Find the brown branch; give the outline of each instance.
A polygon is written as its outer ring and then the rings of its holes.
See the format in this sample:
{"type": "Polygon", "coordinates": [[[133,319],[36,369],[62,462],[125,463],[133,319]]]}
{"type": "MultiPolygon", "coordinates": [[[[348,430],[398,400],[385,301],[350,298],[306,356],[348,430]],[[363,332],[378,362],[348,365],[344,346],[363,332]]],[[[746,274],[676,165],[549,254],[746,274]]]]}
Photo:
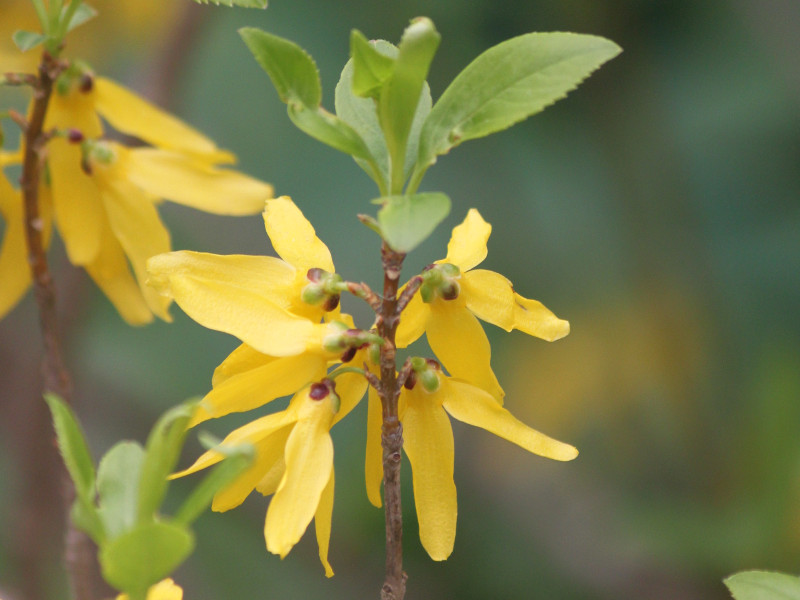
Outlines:
{"type": "Polygon", "coordinates": [[[402,521],[400,476],[401,454],[403,444],[402,429],[398,414],[398,404],[399,392],[396,387],[396,352],[395,337],[400,314],[398,308],[398,282],[405,255],[392,250],[384,243],[381,250],[384,275],[383,299],[377,322],[378,334],[385,340],[381,350],[379,394],[381,398],[383,423],[382,428],[383,464],[386,532],[386,576],[381,592],[381,600],[402,600],[405,595],[406,576],[402,568],[402,521]]]}

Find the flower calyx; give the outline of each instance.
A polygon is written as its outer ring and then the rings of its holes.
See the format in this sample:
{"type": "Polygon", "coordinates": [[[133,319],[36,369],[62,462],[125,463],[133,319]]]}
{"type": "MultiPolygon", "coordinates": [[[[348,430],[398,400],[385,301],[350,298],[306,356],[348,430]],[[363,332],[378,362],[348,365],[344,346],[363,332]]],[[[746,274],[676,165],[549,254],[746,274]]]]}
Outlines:
{"type": "Polygon", "coordinates": [[[92,175],[94,166],[98,165],[109,166],[113,164],[117,159],[117,155],[111,143],[100,139],[83,139],[79,142],[77,140],[73,143],[81,143],[81,169],[88,175],[92,175]]]}
{"type": "Polygon", "coordinates": [[[94,80],[95,76],[94,72],[89,65],[81,61],[73,61],[69,65],[59,76],[55,84],[56,91],[62,96],[67,96],[75,86],[81,93],[88,94],[94,89],[94,80]]]}
{"type": "Polygon", "coordinates": [[[371,345],[382,345],[384,340],[373,331],[367,331],[360,329],[348,328],[346,324],[338,321],[335,321],[328,324],[332,332],[325,336],[322,342],[323,349],[331,353],[337,354],[341,353],[340,360],[344,363],[351,361],[358,350],[371,345]]]}
{"type": "Polygon", "coordinates": [[[314,401],[322,401],[330,395],[334,413],[338,413],[341,402],[339,397],[336,392],[333,379],[326,377],[322,381],[311,384],[308,395],[309,398],[314,401]]]}
{"type": "Polygon", "coordinates": [[[341,292],[347,289],[347,287],[341,276],[335,273],[330,273],[320,268],[310,268],[307,273],[307,278],[309,282],[303,289],[301,295],[302,301],[313,306],[320,306],[324,312],[328,312],[336,309],[339,305],[341,292]]]}
{"type": "Polygon", "coordinates": [[[419,357],[413,357],[409,359],[410,370],[404,382],[404,387],[410,390],[416,386],[417,382],[421,383],[425,391],[431,393],[436,392],[440,386],[439,374],[441,373],[441,366],[436,360],[419,357]]]}
{"type": "Polygon", "coordinates": [[[441,263],[427,266],[421,275],[422,279],[422,283],[420,287],[420,294],[424,303],[431,303],[437,297],[447,300],[453,300],[459,297],[460,289],[460,285],[458,282],[461,276],[461,271],[457,266],[449,263],[441,263]]]}

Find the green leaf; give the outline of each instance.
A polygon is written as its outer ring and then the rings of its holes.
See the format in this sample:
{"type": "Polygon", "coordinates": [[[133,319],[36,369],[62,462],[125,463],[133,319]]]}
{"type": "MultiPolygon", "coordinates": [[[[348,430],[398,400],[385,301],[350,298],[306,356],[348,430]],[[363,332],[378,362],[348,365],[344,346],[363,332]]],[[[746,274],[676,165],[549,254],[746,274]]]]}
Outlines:
{"type": "Polygon", "coordinates": [[[378,213],[378,219],[385,241],[397,252],[407,253],[425,240],[449,213],[451,204],[450,200],[445,194],[436,192],[399,196],[392,196],[380,199],[385,203],[378,213]]]}
{"type": "Polygon", "coordinates": [[[70,407],[57,395],[53,393],[45,393],[44,397],[51,411],[59,449],[68,471],[74,483],[76,490],[76,494],[89,504],[93,504],[94,499],[95,477],[94,467],[84,435],[70,407]]]}
{"type": "Polygon", "coordinates": [[[98,513],[103,523],[107,536],[112,539],[131,529],[136,524],[140,475],[145,452],[139,443],[128,441],[123,441],[114,445],[102,458],[98,467],[97,482],[98,500],[99,508],[98,513]]]}
{"type": "Polygon", "coordinates": [[[48,37],[40,33],[23,30],[18,30],[13,33],[12,38],[15,44],[22,53],[33,48],[44,42],[48,37]]]}
{"type": "Polygon", "coordinates": [[[311,56],[295,43],[252,27],[238,29],[241,36],[258,63],[269,76],[280,98],[284,103],[299,104],[309,108],[315,108],[320,105],[322,95],[320,78],[316,65],[311,56]]]}
{"type": "Polygon", "coordinates": [[[782,573],[752,570],[741,572],[728,577],[723,581],[736,600],[800,600],[800,578],[782,573]]]}
{"type": "Polygon", "coordinates": [[[288,110],[289,117],[298,128],[310,136],[336,149],[361,159],[372,165],[375,161],[363,140],[355,130],[339,118],[320,107],[312,108],[289,105],[288,110]]]}
{"type": "Polygon", "coordinates": [[[414,179],[418,181],[426,168],[435,162],[437,156],[467,140],[482,137],[504,129],[538,112],[562,98],[601,65],[622,51],[611,41],[597,36],[557,32],[553,33],[531,33],[508,40],[491,48],[479,56],[454,79],[434,106],[423,127],[420,139],[418,164],[414,179]]]}
{"type": "Polygon", "coordinates": [[[236,6],[248,8],[266,8],[268,4],[268,0],[193,0],[199,4],[212,4],[233,7],[231,6],[236,6]]]}
{"type": "Polygon", "coordinates": [[[97,509],[93,504],[86,502],[82,497],[77,497],[70,510],[70,517],[75,526],[79,529],[87,533],[96,544],[100,546],[104,543],[107,537],[104,526],[97,509]]]}
{"type": "Polygon", "coordinates": [[[193,491],[176,513],[174,520],[178,523],[188,525],[201,515],[211,503],[215,494],[233,481],[247,469],[252,464],[255,454],[252,444],[239,444],[234,446],[217,446],[215,450],[226,455],[225,459],[211,471],[193,491]]]}
{"type": "Polygon", "coordinates": [[[187,431],[187,426],[198,401],[191,401],[172,408],[163,415],[154,426],[148,438],[144,460],[142,466],[139,487],[138,517],[140,521],[147,521],[157,512],[165,496],[168,484],[167,477],[173,470],[178,460],[187,431]]]}
{"type": "Polygon", "coordinates": [[[350,51],[353,71],[352,76],[352,91],[356,96],[364,98],[377,98],[379,90],[393,72],[395,62],[394,57],[390,57],[383,53],[358,30],[352,30],[350,41],[350,51]]]}
{"type": "MultiPolygon", "coordinates": [[[[85,23],[98,15],[98,11],[92,7],[84,3],[82,3],[74,13],[69,23],[66,28],[66,33],[85,23]]],[[[65,12],[68,10],[69,6],[65,6],[63,10],[65,12]]]]}
{"type": "Polygon", "coordinates": [[[426,18],[418,18],[405,30],[399,45],[399,50],[393,72],[380,93],[378,115],[386,140],[392,165],[391,191],[401,192],[404,179],[406,147],[411,126],[418,107],[420,95],[429,70],[430,65],[441,38],[431,21],[426,18]]]}
{"type": "Polygon", "coordinates": [[[141,593],[171,574],[190,554],[194,546],[194,538],[190,531],[181,525],[162,522],[151,522],[140,524],[103,546],[98,555],[104,577],[109,584],[131,595],[141,593]]]}

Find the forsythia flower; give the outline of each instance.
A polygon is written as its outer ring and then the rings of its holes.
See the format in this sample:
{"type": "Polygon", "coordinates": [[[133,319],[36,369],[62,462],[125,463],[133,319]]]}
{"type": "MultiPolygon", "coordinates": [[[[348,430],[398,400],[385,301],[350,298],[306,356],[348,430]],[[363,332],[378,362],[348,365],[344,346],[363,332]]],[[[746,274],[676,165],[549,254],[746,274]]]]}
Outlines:
{"type": "MultiPolygon", "coordinates": [[[[163,580],[149,589],[146,600],[182,600],[183,596],[183,592],[181,588],[175,584],[173,580],[168,578],[163,580]]],[[[121,594],[117,596],[116,600],[129,600],[128,594],[121,594]]]]}
{"type": "MultiPolygon", "coordinates": [[[[438,381],[431,392],[418,381],[410,388],[403,388],[400,398],[400,418],[403,425],[404,449],[411,463],[415,503],[419,524],[419,536],[422,544],[433,560],[445,560],[452,552],[455,538],[457,511],[456,488],[453,480],[454,464],[454,442],[449,416],[465,423],[479,427],[506,439],[537,455],[561,461],[570,461],[578,455],[578,451],[572,446],[553,439],[525,425],[499,404],[491,394],[467,382],[446,376],[434,368],[438,381]]],[[[380,507],[380,487],[382,476],[380,436],[380,418],[368,420],[367,464],[367,484],[368,496],[373,503],[380,507]]],[[[381,407],[370,404],[370,411],[381,407]]]]}
{"type": "Polygon", "coordinates": [[[161,198],[218,214],[243,215],[258,212],[266,199],[272,196],[272,186],[240,173],[217,168],[215,164],[233,162],[233,155],[218,148],[210,139],[111,81],[70,68],[56,81],[44,128],[69,134],[54,137],[47,146],[47,162],[54,218],[72,263],[84,267],[125,319],[132,324],[148,323],[155,315],[168,320],[167,306],[169,301],[145,286],[145,262],[150,256],[170,250],[169,234],[158,216],[156,205],[161,198]],[[141,139],[158,147],[128,149],[117,143],[96,141],[103,133],[100,115],[118,131],[141,139]],[[69,138],[86,140],[81,144],[71,143],[69,138]]]}
{"type": "Polygon", "coordinates": [[[516,329],[548,341],[558,340],[569,333],[569,323],[558,318],[538,301],[525,298],[516,293],[508,279],[493,271],[474,269],[487,255],[486,245],[492,226],[484,221],[476,209],[470,209],[463,223],[453,229],[446,257],[438,262],[423,276],[424,282],[403,313],[397,332],[397,347],[405,347],[417,339],[425,332],[430,346],[451,375],[465,380],[491,393],[497,400],[501,400],[504,394],[490,366],[491,349],[487,338],[476,317],[509,331],[516,329]]]}

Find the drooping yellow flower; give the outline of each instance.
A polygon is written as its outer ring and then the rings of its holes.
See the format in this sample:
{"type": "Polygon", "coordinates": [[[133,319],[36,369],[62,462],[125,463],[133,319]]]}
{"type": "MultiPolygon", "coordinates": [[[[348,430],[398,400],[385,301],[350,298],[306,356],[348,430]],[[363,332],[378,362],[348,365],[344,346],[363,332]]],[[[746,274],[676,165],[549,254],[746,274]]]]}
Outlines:
{"type": "MultiPolygon", "coordinates": [[[[264,532],[268,550],[284,558],[302,536],[310,522],[314,518],[320,558],[328,577],[334,575],[328,560],[334,489],[333,450],[330,429],[357,405],[366,390],[366,380],[359,374],[345,373],[337,377],[334,385],[329,378],[305,387],[295,394],[286,410],[260,418],[234,431],[223,440],[221,446],[249,442],[255,447],[255,460],[249,468],[228,486],[215,495],[212,505],[214,511],[226,511],[239,505],[255,489],[266,496],[274,494],[267,512],[264,532]]],[[[181,477],[208,467],[222,460],[225,455],[213,449],[199,457],[191,467],[172,476],[181,477]]]]}
{"type": "MultiPolygon", "coordinates": [[[[172,579],[168,578],[149,588],[147,595],[147,600],[182,600],[183,596],[183,591],[172,579]]],[[[116,600],[129,600],[128,594],[121,594],[117,596],[116,600]]]]}
{"type": "Polygon", "coordinates": [[[432,349],[451,375],[474,384],[501,400],[504,394],[490,366],[491,348],[478,318],[510,331],[516,329],[548,341],[558,340],[569,333],[569,323],[558,318],[538,301],[525,298],[515,292],[510,281],[496,272],[474,268],[483,261],[487,254],[486,244],[492,228],[475,209],[470,209],[463,223],[453,229],[446,257],[435,264],[431,274],[438,276],[434,284],[423,284],[420,293],[416,294],[402,314],[397,333],[397,347],[406,347],[425,333],[432,349]]]}
{"type": "MultiPolygon", "coordinates": [[[[438,373],[438,389],[430,393],[419,381],[410,389],[402,388],[399,409],[403,427],[404,449],[411,463],[415,504],[419,523],[420,541],[433,560],[445,560],[452,553],[456,531],[457,507],[456,490],[453,478],[454,466],[454,442],[449,416],[463,422],[486,430],[508,440],[537,455],[560,461],[570,461],[578,455],[577,449],[534,430],[518,420],[486,391],[465,381],[438,373]]],[[[367,466],[367,494],[372,503],[380,507],[380,488],[382,477],[380,434],[380,419],[368,417],[367,466]]],[[[381,408],[379,404],[373,406],[371,397],[370,411],[381,408]]]]}

